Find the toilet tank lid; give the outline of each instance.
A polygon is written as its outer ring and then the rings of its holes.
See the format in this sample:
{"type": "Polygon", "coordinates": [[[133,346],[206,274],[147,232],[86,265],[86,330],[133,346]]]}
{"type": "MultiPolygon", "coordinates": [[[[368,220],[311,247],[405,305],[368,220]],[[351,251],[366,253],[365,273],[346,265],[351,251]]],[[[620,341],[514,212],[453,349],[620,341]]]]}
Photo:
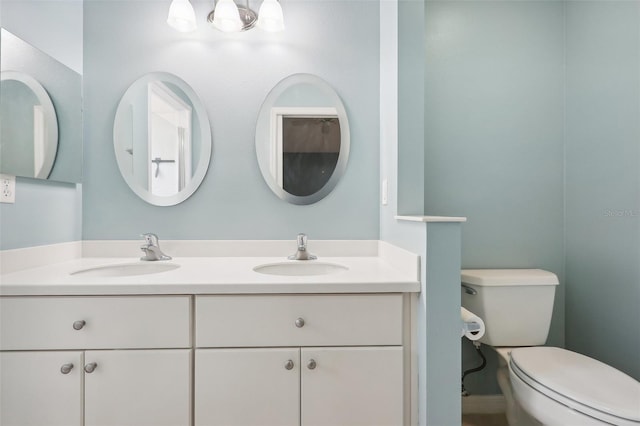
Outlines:
{"type": "Polygon", "coordinates": [[[559,281],[557,276],[551,272],[539,269],[465,269],[461,271],[461,279],[462,283],[471,284],[481,286],[507,286],[530,285],[558,285],[559,281]]]}

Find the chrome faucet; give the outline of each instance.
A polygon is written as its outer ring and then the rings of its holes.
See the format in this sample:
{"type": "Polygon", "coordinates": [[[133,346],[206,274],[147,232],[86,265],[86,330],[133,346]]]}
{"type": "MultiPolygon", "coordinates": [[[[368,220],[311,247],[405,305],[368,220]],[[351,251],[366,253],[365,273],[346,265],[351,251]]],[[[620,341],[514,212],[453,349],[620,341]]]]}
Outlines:
{"type": "Polygon", "coordinates": [[[297,251],[294,255],[288,256],[288,259],[293,260],[312,260],[317,259],[317,256],[308,253],[307,248],[307,236],[303,233],[297,234],[297,251]]]}
{"type": "Polygon", "coordinates": [[[159,246],[159,241],[157,235],[152,233],[147,233],[140,236],[144,238],[145,242],[140,248],[145,254],[145,256],[141,257],[140,260],[147,261],[171,260],[170,256],[164,254],[161,250],[159,246]]]}

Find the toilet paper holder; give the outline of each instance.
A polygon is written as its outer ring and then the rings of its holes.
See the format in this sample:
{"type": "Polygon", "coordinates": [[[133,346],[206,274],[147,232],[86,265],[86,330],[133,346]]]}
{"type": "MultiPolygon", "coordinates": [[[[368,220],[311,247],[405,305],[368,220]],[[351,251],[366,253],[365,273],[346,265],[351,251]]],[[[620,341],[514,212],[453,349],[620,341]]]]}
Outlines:
{"type": "Polygon", "coordinates": [[[481,325],[475,322],[465,322],[464,325],[465,330],[469,332],[477,332],[481,330],[482,329],[481,325]]]}
{"type": "Polygon", "coordinates": [[[470,295],[477,295],[477,290],[473,288],[462,283],[461,282],[461,286],[465,292],[466,293],[470,295]]]}

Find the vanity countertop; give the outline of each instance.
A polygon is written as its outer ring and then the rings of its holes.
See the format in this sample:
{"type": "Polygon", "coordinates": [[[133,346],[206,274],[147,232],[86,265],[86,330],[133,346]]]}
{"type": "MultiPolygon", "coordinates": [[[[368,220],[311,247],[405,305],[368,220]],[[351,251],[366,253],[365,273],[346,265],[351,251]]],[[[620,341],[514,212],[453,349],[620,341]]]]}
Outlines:
{"type": "Polygon", "coordinates": [[[181,294],[320,293],[353,293],[420,292],[420,285],[418,275],[419,256],[400,252],[386,248],[376,255],[327,257],[323,256],[317,261],[287,261],[285,257],[238,256],[228,257],[221,256],[199,257],[190,256],[176,257],[169,261],[143,262],[136,257],[83,257],[42,266],[28,268],[0,275],[0,295],[7,296],[104,295],[181,294]],[[301,276],[267,275],[253,270],[259,264],[315,262],[344,265],[348,270],[321,275],[301,276]],[[124,264],[178,264],[179,268],[156,273],[122,276],[93,276],[89,274],[72,274],[77,271],[109,265],[124,264]]]}

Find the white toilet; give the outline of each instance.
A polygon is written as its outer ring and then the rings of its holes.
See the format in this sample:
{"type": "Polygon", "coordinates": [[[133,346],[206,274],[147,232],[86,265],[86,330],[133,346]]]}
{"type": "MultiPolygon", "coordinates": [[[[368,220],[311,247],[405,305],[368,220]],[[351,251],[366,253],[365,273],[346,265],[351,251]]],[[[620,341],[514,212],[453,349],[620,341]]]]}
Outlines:
{"type": "Polygon", "coordinates": [[[554,297],[558,279],[553,273],[537,269],[478,269],[462,271],[462,306],[483,319],[486,331],[480,342],[493,347],[500,356],[500,367],[498,371],[498,382],[507,402],[507,418],[511,426],[546,425],[571,426],[605,425],[640,426],[640,382],[612,367],[586,356],[560,348],[540,346],[546,342],[551,319],[554,297]]]}

